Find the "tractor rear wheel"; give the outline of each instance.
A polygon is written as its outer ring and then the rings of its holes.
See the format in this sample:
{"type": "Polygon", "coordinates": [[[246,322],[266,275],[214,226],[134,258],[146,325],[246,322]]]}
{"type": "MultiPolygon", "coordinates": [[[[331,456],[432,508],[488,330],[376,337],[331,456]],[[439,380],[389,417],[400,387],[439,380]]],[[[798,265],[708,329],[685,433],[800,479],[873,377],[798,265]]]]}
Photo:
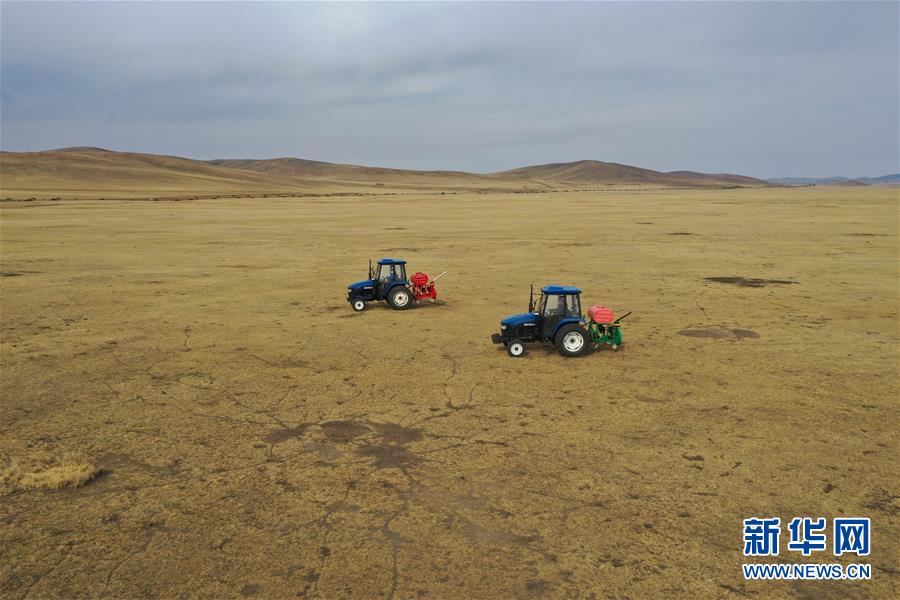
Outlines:
{"type": "Polygon", "coordinates": [[[356,298],[358,299],[354,299],[351,305],[354,311],[360,312],[365,310],[366,306],[366,301],[360,298],[356,298]]]}
{"type": "Polygon", "coordinates": [[[523,356],[525,352],[525,348],[523,342],[517,339],[514,339],[507,343],[506,346],[507,351],[510,356],[515,358],[523,356]]]}
{"type": "Polygon", "coordinates": [[[406,287],[399,286],[390,291],[388,298],[388,302],[394,309],[401,310],[409,308],[412,303],[412,294],[406,287]]]}
{"type": "Polygon", "coordinates": [[[587,347],[588,337],[587,333],[581,326],[574,324],[570,324],[561,328],[557,335],[556,339],[559,352],[562,356],[571,357],[581,356],[587,347]]]}

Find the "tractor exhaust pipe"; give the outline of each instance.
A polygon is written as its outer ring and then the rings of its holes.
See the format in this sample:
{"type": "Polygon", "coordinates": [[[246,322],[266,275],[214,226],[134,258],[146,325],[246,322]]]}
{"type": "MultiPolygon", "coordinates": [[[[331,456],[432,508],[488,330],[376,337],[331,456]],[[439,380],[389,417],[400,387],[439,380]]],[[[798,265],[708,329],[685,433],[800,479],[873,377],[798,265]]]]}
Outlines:
{"type": "Polygon", "coordinates": [[[533,293],[533,284],[530,284],[529,302],[528,307],[528,312],[534,312],[533,293]]]}

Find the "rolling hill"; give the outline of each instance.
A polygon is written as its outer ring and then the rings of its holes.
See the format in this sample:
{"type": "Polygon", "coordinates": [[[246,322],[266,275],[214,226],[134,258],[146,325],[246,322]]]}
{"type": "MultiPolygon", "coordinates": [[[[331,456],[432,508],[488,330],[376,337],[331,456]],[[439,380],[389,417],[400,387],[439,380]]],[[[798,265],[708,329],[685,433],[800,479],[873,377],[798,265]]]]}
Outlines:
{"type": "Polygon", "coordinates": [[[443,170],[423,171],[385,168],[333,163],[286,157],[271,159],[220,159],[209,161],[213,165],[279,176],[308,178],[332,181],[341,181],[374,184],[424,185],[428,186],[441,185],[449,186],[462,185],[479,187],[494,186],[507,187],[509,182],[501,178],[458,171],[447,171],[443,170]]]}
{"type": "Polygon", "coordinates": [[[444,170],[420,171],[332,163],[295,158],[195,160],[181,157],[116,151],[83,146],[36,152],[0,152],[0,198],[125,198],[180,197],[220,195],[307,194],[474,191],[545,191],[549,189],[580,189],[601,187],[643,187],[712,188],[767,185],[763,181],[744,176],[681,171],[666,173],[626,165],[587,160],[534,166],[488,174],[444,170]]]}
{"type": "Polygon", "coordinates": [[[545,189],[539,184],[453,171],[414,171],[345,165],[292,158],[261,160],[222,160],[204,161],[171,156],[113,151],[89,147],[72,147],[40,152],[0,152],[0,198],[47,197],[114,198],[177,197],[205,195],[374,193],[416,191],[431,192],[451,190],[510,190],[545,189]]]}
{"type": "Polygon", "coordinates": [[[821,178],[799,177],[772,178],[768,180],[769,183],[779,185],[842,185],[849,186],[870,185],[881,186],[900,185],[900,174],[891,174],[878,177],[861,177],[851,178],[842,176],[821,178]]]}
{"type": "Polygon", "coordinates": [[[312,191],[327,191],[328,187],[311,180],[273,178],[263,174],[221,167],[201,161],[169,156],[109,151],[97,148],[74,147],[41,152],[3,152],[0,156],[0,189],[3,197],[29,195],[40,197],[54,196],[127,197],[172,196],[191,194],[275,192],[288,192],[301,188],[312,191]]]}
{"type": "Polygon", "coordinates": [[[900,173],[881,176],[882,177],[864,177],[856,178],[860,181],[869,185],[900,185],[900,173]]]}
{"type": "Polygon", "coordinates": [[[841,179],[843,180],[834,181],[824,185],[846,187],[863,187],[869,185],[862,181],[855,179],[841,179]]]}
{"type": "Polygon", "coordinates": [[[691,180],[703,180],[713,182],[726,186],[733,185],[753,187],[764,186],[769,185],[766,181],[756,178],[746,176],[731,174],[708,174],[691,171],[672,171],[664,174],[691,180]]]}
{"type": "Polygon", "coordinates": [[[644,185],[674,187],[721,187],[744,186],[762,186],[769,185],[764,181],[748,177],[726,174],[707,174],[688,171],[662,172],[627,165],[591,160],[584,160],[568,163],[553,163],[519,168],[492,174],[498,177],[541,181],[559,184],[598,185],[644,185]]]}

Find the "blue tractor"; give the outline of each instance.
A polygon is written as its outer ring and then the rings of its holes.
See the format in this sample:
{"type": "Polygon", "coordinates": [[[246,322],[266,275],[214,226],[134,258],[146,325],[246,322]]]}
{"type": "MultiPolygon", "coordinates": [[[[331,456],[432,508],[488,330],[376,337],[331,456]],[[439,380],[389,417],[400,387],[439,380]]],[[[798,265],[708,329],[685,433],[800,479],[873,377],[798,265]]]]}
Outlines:
{"type": "Polygon", "coordinates": [[[528,312],[511,316],[500,321],[500,333],[491,335],[493,343],[505,345],[509,356],[520,357],[525,353],[525,343],[538,342],[557,347],[561,355],[569,357],[580,356],[589,346],[591,339],[586,328],[587,322],[581,312],[580,298],[581,290],[575,287],[551,285],[542,288],[538,305],[535,309],[533,290],[530,295],[528,312]]]}
{"type": "Polygon", "coordinates": [[[348,300],[355,311],[364,311],[369,301],[385,301],[394,309],[401,310],[409,308],[414,302],[414,295],[406,276],[406,261],[401,259],[383,258],[378,260],[375,269],[370,261],[368,279],[348,285],[348,300]]]}

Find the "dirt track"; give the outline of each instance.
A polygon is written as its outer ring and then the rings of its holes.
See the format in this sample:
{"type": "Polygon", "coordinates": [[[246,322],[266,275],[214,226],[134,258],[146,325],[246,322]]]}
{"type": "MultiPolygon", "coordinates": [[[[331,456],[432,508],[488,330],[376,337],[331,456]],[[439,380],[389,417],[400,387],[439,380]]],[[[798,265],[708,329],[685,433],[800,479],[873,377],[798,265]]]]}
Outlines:
{"type": "Polygon", "coordinates": [[[889,597],[897,594],[898,562],[898,197],[896,189],[814,189],[672,192],[229,200],[182,202],[70,202],[2,205],[2,398],[0,459],[40,452],[85,451],[105,472],[77,490],[15,492],[0,500],[0,595],[7,597],[141,596],[378,597],[626,597],[772,595],[889,597]],[[874,578],[869,583],[746,583],[741,579],[741,520],[753,516],[844,516],[872,517],[874,578]],[[570,360],[536,346],[517,361],[489,342],[500,317],[524,310],[529,283],[579,284],[585,301],[631,311],[623,349],[570,360]],[[367,258],[406,257],[412,270],[450,271],[440,282],[441,303],[401,313],[378,306],[356,315],[344,301],[345,285],[364,277],[367,258]]]}

